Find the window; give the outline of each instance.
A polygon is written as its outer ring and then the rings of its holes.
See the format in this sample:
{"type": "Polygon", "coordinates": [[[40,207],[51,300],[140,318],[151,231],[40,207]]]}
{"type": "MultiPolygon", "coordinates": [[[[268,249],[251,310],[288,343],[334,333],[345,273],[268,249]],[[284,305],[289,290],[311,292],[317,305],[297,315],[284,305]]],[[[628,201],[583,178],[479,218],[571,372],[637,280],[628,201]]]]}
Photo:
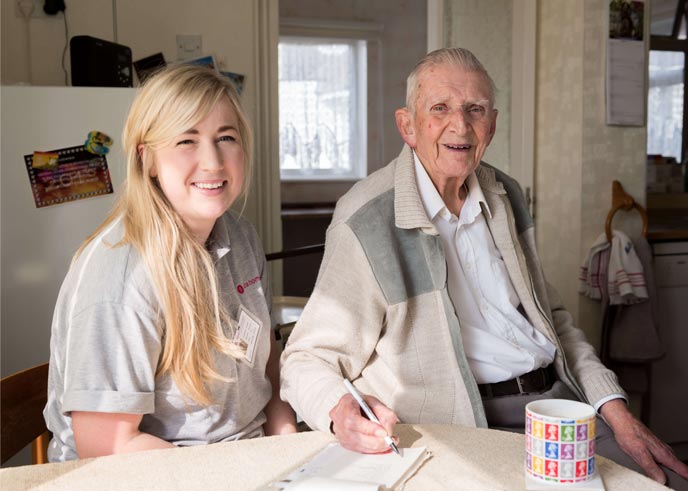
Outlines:
{"type": "Polygon", "coordinates": [[[685,53],[678,51],[654,51],[650,51],[649,68],[648,119],[648,130],[647,153],[672,157],[678,162],[682,162],[683,119],[684,107],[684,79],[685,53]]]}
{"type": "Polygon", "coordinates": [[[652,5],[649,68],[648,115],[648,131],[647,150],[649,155],[660,155],[678,163],[684,162],[688,157],[688,123],[687,101],[688,93],[683,89],[687,77],[685,61],[688,50],[688,40],[686,40],[686,23],[688,19],[688,2],[684,0],[664,0],[652,5]]]}
{"type": "Polygon", "coordinates": [[[367,117],[366,42],[362,40],[333,38],[281,36],[278,49],[279,93],[279,149],[281,176],[282,180],[351,180],[365,177],[367,165],[367,117]]]}

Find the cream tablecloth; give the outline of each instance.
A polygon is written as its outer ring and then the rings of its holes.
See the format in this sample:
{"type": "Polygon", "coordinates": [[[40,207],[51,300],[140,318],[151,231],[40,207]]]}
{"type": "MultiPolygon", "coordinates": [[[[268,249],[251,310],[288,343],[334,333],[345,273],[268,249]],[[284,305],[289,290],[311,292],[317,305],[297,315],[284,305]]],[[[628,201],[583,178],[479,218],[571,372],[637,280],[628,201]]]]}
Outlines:
{"type": "MultiPolygon", "coordinates": [[[[311,458],[334,438],[319,432],[305,432],[297,434],[194,447],[149,451],[62,463],[19,467],[0,470],[0,488],[7,491],[28,489],[51,490],[128,490],[262,490],[311,458]]],[[[434,455],[407,483],[405,491],[462,490],[524,490],[524,436],[500,431],[445,425],[397,425],[396,433],[401,438],[401,447],[426,446],[434,455]]],[[[639,474],[622,467],[602,457],[597,457],[597,466],[607,490],[664,490],[668,489],[639,474]]]]}

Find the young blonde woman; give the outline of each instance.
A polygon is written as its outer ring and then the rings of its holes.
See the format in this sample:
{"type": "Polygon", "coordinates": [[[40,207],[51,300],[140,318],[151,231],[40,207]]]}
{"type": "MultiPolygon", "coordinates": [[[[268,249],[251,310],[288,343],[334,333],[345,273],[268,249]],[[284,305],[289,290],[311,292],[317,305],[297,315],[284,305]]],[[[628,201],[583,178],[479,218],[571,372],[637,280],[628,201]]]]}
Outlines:
{"type": "Polygon", "coordinates": [[[115,210],[78,250],[60,291],[53,320],[48,401],[44,414],[53,436],[48,452],[51,462],[156,448],[209,443],[296,431],[293,410],[279,398],[278,354],[270,321],[271,298],[264,253],[253,227],[229,207],[246,194],[251,172],[252,132],[231,81],[210,70],[189,65],[165,69],[146,82],[133,103],[122,135],[127,164],[127,180],[115,210]]]}

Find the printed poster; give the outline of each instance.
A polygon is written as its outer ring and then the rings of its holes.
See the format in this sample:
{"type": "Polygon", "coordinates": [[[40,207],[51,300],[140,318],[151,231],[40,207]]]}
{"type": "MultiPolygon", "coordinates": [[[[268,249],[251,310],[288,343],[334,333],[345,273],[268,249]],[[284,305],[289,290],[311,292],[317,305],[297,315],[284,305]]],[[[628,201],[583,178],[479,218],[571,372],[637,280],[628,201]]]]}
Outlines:
{"type": "Polygon", "coordinates": [[[30,181],[35,204],[37,208],[113,193],[113,188],[105,155],[98,155],[87,151],[84,146],[77,146],[46,152],[37,152],[24,156],[26,166],[30,181]]]}

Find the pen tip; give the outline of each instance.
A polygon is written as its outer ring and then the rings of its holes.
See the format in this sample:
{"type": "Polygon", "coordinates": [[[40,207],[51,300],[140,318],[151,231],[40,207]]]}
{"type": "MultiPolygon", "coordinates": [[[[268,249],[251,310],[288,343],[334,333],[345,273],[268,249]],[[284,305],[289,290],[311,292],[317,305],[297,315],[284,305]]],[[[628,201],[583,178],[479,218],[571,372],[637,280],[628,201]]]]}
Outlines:
{"type": "Polygon", "coordinates": [[[401,456],[401,454],[396,444],[392,443],[390,445],[392,449],[397,455],[401,456]]]}

